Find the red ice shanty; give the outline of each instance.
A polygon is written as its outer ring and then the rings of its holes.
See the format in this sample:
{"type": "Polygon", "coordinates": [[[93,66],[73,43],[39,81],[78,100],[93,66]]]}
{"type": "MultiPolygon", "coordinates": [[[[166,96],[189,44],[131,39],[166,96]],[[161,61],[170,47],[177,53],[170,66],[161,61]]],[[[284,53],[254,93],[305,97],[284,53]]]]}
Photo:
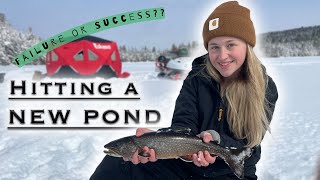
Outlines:
{"type": "Polygon", "coordinates": [[[122,63],[120,59],[120,54],[116,42],[111,41],[96,37],[92,36],[86,36],[69,43],[68,43],[57,48],[47,53],[46,58],[46,63],[47,75],[52,76],[63,76],[61,77],[70,76],[99,76],[108,78],[111,77],[119,77],[124,78],[129,76],[129,72],[122,72],[122,63]]]}

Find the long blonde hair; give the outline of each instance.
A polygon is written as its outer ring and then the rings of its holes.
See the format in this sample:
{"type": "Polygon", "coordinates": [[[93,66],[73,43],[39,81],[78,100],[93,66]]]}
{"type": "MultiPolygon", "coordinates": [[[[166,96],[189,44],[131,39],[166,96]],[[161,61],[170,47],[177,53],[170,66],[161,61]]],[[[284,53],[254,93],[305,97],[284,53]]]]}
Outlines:
{"type": "MultiPolygon", "coordinates": [[[[238,139],[247,139],[247,147],[253,147],[256,145],[260,144],[265,133],[269,128],[269,122],[267,118],[267,101],[265,97],[267,82],[267,78],[260,60],[256,56],[251,46],[247,44],[247,50],[246,59],[242,66],[238,77],[227,85],[225,88],[221,89],[221,96],[227,100],[228,111],[227,112],[227,119],[230,129],[238,139]]],[[[212,65],[208,57],[207,56],[206,68],[210,76],[219,83],[222,82],[223,78],[217,70],[212,65]]]]}

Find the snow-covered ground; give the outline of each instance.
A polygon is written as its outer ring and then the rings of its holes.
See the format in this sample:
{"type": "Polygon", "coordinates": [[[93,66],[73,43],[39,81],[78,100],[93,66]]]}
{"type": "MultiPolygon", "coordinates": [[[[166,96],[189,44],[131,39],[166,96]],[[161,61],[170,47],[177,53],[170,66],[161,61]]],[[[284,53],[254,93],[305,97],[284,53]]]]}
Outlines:
{"type": "MultiPolygon", "coordinates": [[[[130,77],[126,79],[114,79],[106,80],[97,78],[93,81],[99,82],[106,81],[112,84],[112,96],[122,96],[129,82],[133,82],[141,99],[137,101],[113,101],[109,100],[87,101],[8,101],[9,94],[10,80],[18,81],[25,78],[30,84],[33,71],[38,70],[46,71],[44,66],[29,66],[19,69],[13,66],[0,66],[0,72],[6,72],[5,82],[0,85],[1,94],[0,101],[0,179],[84,179],[88,179],[104,156],[103,145],[114,139],[135,133],[135,128],[119,129],[115,128],[95,130],[90,129],[54,130],[8,130],[9,118],[9,110],[52,109],[71,109],[69,122],[79,126],[83,124],[83,110],[88,109],[93,109],[101,113],[99,118],[91,122],[96,126],[113,126],[102,123],[101,114],[108,109],[113,109],[118,111],[121,117],[125,109],[134,110],[139,109],[142,115],[146,109],[158,110],[162,116],[159,123],[151,126],[156,128],[169,126],[174,108],[175,101],[183,81],[177,81],[158,79],[154,70],[154,63],[148,63],[124,63],[123,69],[131,73],[130,77]]],[[[259,179],[270,180],[314,179],[316,164],[320,157],[320,120],[320,110],[320,96],[319,92],[320,86],[320,57],[302,57],[298,58],[269,58],[263,60],[269,73],[277,84],[279,93],[279,98],[271,127],[271,134],[267,134],[262,144],[262,157],[257,166],[259,179]]],[[[149,126],[141,116],[141,125],[130,122],[128,127],[149,126]]],[[[26,113],[26,126],[30,122],[30,114],[26,113]]],[[[119,126],[124,125],[120,118],[119,126]]],[[[41,118],[45,119],[49,116],[45,115],[41,118]]],[[[50,126],[50,122],[46,121],[46,125],[50,126]]],[[[52,81],[47,79],[43,81],[52,81]]]]}

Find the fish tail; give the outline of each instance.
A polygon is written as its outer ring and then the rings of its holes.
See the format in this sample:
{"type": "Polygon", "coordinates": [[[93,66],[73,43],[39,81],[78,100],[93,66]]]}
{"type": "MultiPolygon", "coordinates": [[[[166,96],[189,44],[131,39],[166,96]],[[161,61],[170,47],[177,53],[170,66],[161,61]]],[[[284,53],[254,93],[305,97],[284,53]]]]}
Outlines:
{"type": "Polygon", "coordinates": [[[251,148],[242,148],[238,149],[229,149],[230,151],[230,157],[227,157],[225,160],[225,161],[233,171],[236,176],[241,179],[244,177],[244,160],[250,157],[252,153],[252,152],[251,148]]]}

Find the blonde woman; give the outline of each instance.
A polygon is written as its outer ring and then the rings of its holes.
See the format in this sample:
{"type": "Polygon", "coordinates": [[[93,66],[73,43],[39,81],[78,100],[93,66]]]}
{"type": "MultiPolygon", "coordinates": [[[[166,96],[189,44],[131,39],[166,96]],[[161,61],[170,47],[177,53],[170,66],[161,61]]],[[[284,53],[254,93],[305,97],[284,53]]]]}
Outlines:
{"type": "MultiPolygon", "coordinates": [[[[221,4],[210,14],[203,27],[203,41],[208,53],[194,60],[192,69],[185,81],[176,102],[171,128],[190,128],[192,134],[201,136],[204,142],[220,139],[220,145],[227,147],[249,147],[253,149],[252,156],[245,161],[245,170],[244,175],[245,179],[257,179],[255,165],[259,161],[261,152],[260,144],[269,126],[278,96],[276,85],[271,78],[267,75],[264,67],[255,55],[253,48],[256,42],[256,37],[254,27],[250,17],[250,10],[240,5],[235,0],[221,4]]],[[[143,148],[152,156],[148,158],[138,156],[137,151],[130,161],[110,157],[106,157],[97,169],[92,179],[116,177],[121,177],[120,179],[213,179],[238,179],[222,159],[211,156],[207,151],[198,153],[191,156],[175,160],[157,160],[153,149],[143,148]]],[[[137,131],[137,137],[148,131],[151,131],[140,127],[137,131]]]]}

